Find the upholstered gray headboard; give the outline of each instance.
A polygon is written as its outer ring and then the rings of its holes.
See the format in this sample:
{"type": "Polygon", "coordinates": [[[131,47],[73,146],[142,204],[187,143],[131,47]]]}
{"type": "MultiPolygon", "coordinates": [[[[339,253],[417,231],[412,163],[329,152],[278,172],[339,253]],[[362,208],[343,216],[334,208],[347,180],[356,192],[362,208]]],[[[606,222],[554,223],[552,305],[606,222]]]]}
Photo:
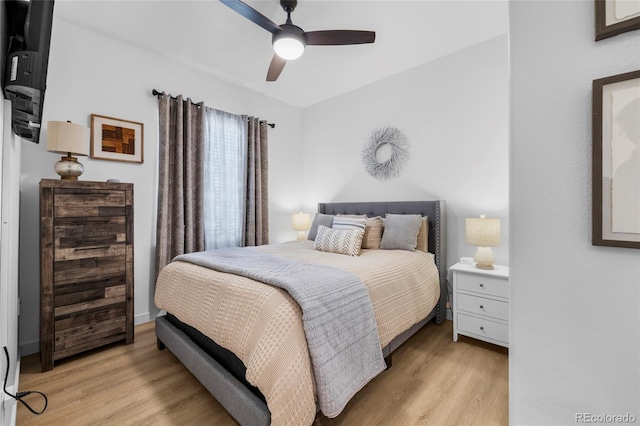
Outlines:
{"type": "Polygon", "coordinates": [[[434,254],[440,277],[440,297],[436,322],[440,323],[446,319],[447,277],[446,262],[446,204],[444,200],[434,201],[379,202],[354,202],[318,203],[318,212],[326,214],[363,214],[370,217],[379,216],[384,217],[386,213],[399,214],[420,214],[428,217],[429,232],[428,237],[428,251],[434,254]]]}

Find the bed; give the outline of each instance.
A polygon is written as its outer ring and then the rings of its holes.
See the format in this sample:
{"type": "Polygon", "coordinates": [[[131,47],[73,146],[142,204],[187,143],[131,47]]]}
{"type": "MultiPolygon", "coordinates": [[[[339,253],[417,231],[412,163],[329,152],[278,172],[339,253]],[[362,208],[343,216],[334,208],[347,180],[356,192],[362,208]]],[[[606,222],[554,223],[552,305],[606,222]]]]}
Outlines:
{"type": "MultiPolygon", "coordinates": [[[[200,265],[178,261],[163,270],[158,280],[155,303],[162,309],[167,307],[167,314],[156,319],[156,331],[159,349],[168,348],[226,409],[241,425],[259,425],[313,422],[317,408],[316,378],[320,389],[321,379],[310,366],[309,354],[300,348],[298,341],[305,338],[305,327],[297,325],[300,308],[284,290],[257,283],[249,278],[207,269],[200,265]],[[236,299],[210,296],[205,289],[209,282],[215,282],[217,295],[238,292],[236,299]],[[277,321],[257,310],[257,306],[269,305],[278,312],[277,321]],[[272,330],[272,322],[284,322],[285,332],[272,330]],[[282,339],[277,349],[267,348],[264,343],[282,339]],[[255,293],[264,293],[260,302],[252,302],[255,293]],[[222,321],[213,311],[225,314],[222,321]],[[278,357],[272,354],[277,350],[283,353],[278,357]],[[268,405],[274,410],[273,417],[268,405]],[[257,388],[250,383],[260,384],[257,388]]],[[[431,266],[415,266],[435,271],[435,293],[430,296],[435,306],[408,321],[388,325],[379,315],[390,317],[389,313],[380,314],[380,307],[374,308],[380,336],[379,342],[385,362],[390,365],[392,352],[430,320],[441,324],[446,317],[445,202],[439,201],[326,203],[318,204],[318,213],[329,215],[363,215],[374,217],[388,214],[419,214],[428,218],[427,247],[431,255],[409,254],[400,250],[363,250],[357,261],[344,256],[333,255],[344,268],[358,275],[373,295],[367,280],[371,280],[361,265],[367,262],[380,263],[384,252],[386,257],[396,256],[399,266],[406,256],[414,256],[421,265],[431,262],[431,266]]],[[[316,262],[318,251],[313,249],[313,241],[263,247],[261,251],[286,258],[316,262]]],[[[373,305],[379,305],[376,297],[372,296],[373,305]]],[[[332,256],[320,254],[320,260],[332,256]]],[[[414,271],[407,268],[409,279],[414,271]]],[[[385,300],[395,299],[387,294],[385,300]]]]}

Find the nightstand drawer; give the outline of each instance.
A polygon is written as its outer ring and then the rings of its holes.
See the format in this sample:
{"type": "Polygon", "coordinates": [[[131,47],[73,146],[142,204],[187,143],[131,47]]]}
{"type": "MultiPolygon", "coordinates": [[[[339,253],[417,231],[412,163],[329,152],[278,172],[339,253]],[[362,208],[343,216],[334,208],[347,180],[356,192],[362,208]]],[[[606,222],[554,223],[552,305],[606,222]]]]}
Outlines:
{"type": "Polygon", "coordinates": [[[457,310],[461,311],[465,311],[480,315],[484,315],[503,320],[508,321],[509,317],[509,313],[508,302],[499,301],[466,294],[459,294],[457,299],[458,305],[457,310]]]}
{"type": "Polygon", "coordinates": [[[462,332],[472,334],[480,337],[484,339],[490,339],[508,343],[508,325],[492,321],[488,319],[484,319],[466,315],[464,314],[457,314],[457,326],[459,331],[462,332]]]}
{"type": "Polygon", "coordinates": [[[457,274],[457,286],[459,290],[474,292],[480,294],[508,298],[509,296],[508,280],[485,276],[470,274],[457,274]]]}

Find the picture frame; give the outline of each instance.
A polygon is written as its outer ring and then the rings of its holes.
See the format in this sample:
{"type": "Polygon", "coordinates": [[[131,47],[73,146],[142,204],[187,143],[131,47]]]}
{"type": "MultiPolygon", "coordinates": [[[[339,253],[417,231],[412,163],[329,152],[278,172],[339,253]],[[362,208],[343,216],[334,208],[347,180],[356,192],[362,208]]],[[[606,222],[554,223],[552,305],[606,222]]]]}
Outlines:
{"type": "Polygon", "coordinates": [[[593,80],[592,197],[592,244],[598,246],[640,248],[640,70],[593,80]]]}
{"type": "Polygon", "coordinates": [[[143,123],[100,115],[91,114],[91,133],[90,158],[104,160],[127,162],[143,164],[144,158],[144,127],[143,123]]]}
{"type": "Polygon", "coordinates": [[[614,0],[595,0],[595,40],[597,41],[630,31],[640,29],[640,2],[636,1],[614,0]]]}

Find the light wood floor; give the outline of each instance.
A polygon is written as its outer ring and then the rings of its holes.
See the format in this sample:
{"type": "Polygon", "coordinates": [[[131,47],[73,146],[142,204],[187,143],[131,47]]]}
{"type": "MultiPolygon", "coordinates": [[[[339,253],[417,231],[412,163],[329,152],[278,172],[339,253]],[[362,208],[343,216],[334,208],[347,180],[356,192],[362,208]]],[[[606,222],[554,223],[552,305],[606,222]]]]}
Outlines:
{"type": "MultiPolygon", "coordinates": [[[[157,351],[153,322],[136,326],[135,343],[131,345],[118,345],[58,362],[53,370],[41,374],[38,354],[22,358],[20,390],[40,390],[49,397],[49,405],[44,414],[36,417],[19,404],[17,425],[237,425],[228,414],[168,350],[157,351]]],[[[439,326],[432,323],[422,329],[393,354],[393,366],[373,380],[351,400],[341,415],[332,420],[318,414],[314,426],[335,425],[508,425],[508,353],[506,349],[462,336],[456,344],[451,340],[452,322],[439,326]]],[[[40,408],[38,397],[32,395],[26,400],[40,408]]]]}

